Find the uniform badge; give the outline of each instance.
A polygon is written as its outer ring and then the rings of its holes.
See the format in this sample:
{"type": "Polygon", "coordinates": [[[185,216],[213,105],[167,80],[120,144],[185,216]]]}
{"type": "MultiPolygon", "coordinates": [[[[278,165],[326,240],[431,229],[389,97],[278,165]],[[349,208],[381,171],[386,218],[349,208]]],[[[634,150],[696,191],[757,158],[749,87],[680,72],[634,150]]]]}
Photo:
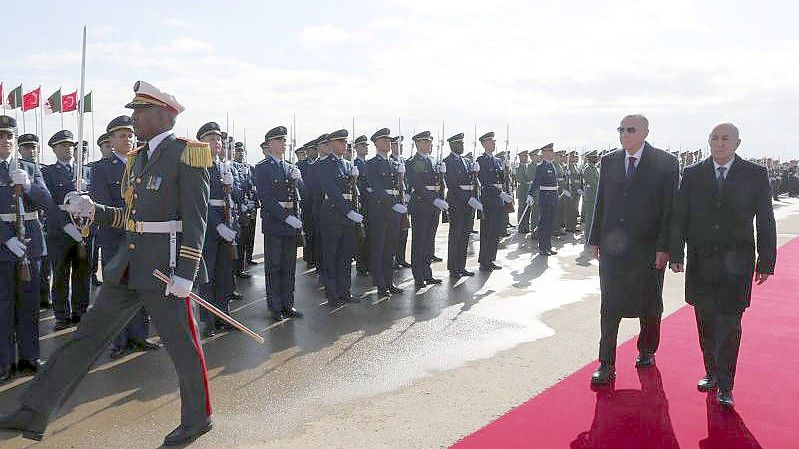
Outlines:
{"type": "Polygon", "coordinates": [[[149,190],[155,190],[155,191],[159,190],[161,184],[162,178],[163,177],[157,176],[150,176],[148,181],[146,187],[149,190]]]}

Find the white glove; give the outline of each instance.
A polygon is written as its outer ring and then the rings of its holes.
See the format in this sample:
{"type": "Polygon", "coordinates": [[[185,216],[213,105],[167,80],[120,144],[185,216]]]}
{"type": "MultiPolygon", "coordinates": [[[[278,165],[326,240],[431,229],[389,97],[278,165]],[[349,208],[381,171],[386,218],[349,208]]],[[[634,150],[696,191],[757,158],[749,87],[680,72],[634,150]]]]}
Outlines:
{"type": "Polygon", "coordinates": [[[354,210],[347,213],[346,217],[350,220],[356,223],[362,223],[363,219],[363,215],[362,215],[354,210]]]}
{"type": "Polygon", "coordinates": [[[476,173],[477,173],[480,171],[480,167],[479,163],[475,161],[475,162],[472,163],[472,171],[476,173]]]}
{"type": "Polygon", "coordinates": [[[83,238],[80,232],[77,228],[73,223],[69,223],[64,225],[62,229],[63,229],[65,233],[69,235],[72,239],[79,243],[83,241],[83,238]]]}
{"type": "Polygon", "coordinates": [[[446,172],[446,164],[444,163],[439,163],[437,166],[437,171],[438,173],[445,174],[446,172]]]}
{"type": "Polygon", "coordinates": [[[302,227],[302,221],[295,216],[291,215],[290,215],[286,217],[285,222],[287,224],[293,228],[296,229],[301,229],[302,227]]]}
{"type": "Polygon", "coordinates": [[[10,173],[10,177],[13,185],[22,185],[25,192],[29,191],[31,187],[31,183],[30,178],[28,174],[25,170],[19,169],[15,169],[10,173]]]}
{"type": "Polygon", "coordinates": [[[250,209],[254,209],[256,208],[256,204],[254,200],[251,200],[247,201],[247,207],[250,209]]]}
{"type": "Polygon", "coordinates": [[[513,202],[513,197],[509,194],[508,193],[503,191],[504,192],[500,192],[500,197],[505,204],[509,204],[513,202]]]}
{"type": "Polygon", "coordinates": [[[405,193],[403,197],[404,198],[404,202],[407,203],[409,202],[411,198],[410,194],[405,193]]]}
{"type": "Polygon", "coordinates": [[[191,293],[193,285],[192,281],[175,275],[171,275],[169,284],[167,284],[164,295],[168,296],[171,294],[178,298],[183,298],[187,297],[191,293]]]}
{"type": "Polygon", "coordinates": [[[226,170],[222,175],[222,183],[227,186],[231,186],[234,182],[234,178],[233,174],[231,170],[226,170]]]}
{"type": "Polygon", "coordinates": [[[475,209],[482,212],[483,210],[483,206],[481,202],[479,201],[474,197],[470,197],[468,201],[468,205],[474,209],[475,209]]]}
{"type": "Polygon", "coordinates": [[[406,172],[406,168],[404,163],[400,162],[398,165],[397,170],[398,173],[403,174],[406,172]]]}
{"type": "Polygon", "coordinates": [[[572,196],[570,191],[566,190],[563,193],[563,195],[567,197],[567,198],[571,198],[572,196]]]}
{"type": "Polygon", "coordinates": [[[528,195],[526,199],[526,204],[532,204],[534,201],[534,197],[532,195],[528,195]]]}
{"type": "Polygon", "coordinates": [[[219,235],[225,240],[231,242],[236,238],[236,232],[231,229],[223,223],[217,225],[216,229],[219,235]]]}
{"type": "Polygon", "coordinates": [[[408,211],[407,207],[404,204],[398,203],[392,206],[392,210],[400,214],[404,214],[408,211]]]}
{"type": "Polygon", "coordinates": [[[295,167],[292,167],[289,172],[289,177],[293,180],[297,180],[301,179],[301,174],[300,170],[295,167]]]}
{"type": "Polygon", "coordinates": [[[581,189],[577,189],[577,194],[579,195],[583,195],[584,193],[585,192],[581,189]]]}
{"type": "Polygon", "coordinates": [[[449,209],[449,205],[445,200],[438,198],[437,198],[433,200],[433,205],[439,209],[443,211],[447,211],[449,209]]]}
{"type": "Polygon", "coordinates": [[[350,174],[351,177],[355,178],[359,177],[359,171],[357,167],[358,166],[353,166],[351,171],[350,174]]]}
{"type": "Polygon", "coordinates": [[[9,239],[4,243],[7,248],[18,257],[23,257],[28,247],[23,243],[15,236],[9,239]]]}
{"type": "Polygon", "coordinates": [[[71,191],[66,194],[64,200],[65,210],[69,213],[83,217],[89,217],[94,212],[95,204],[88,195],[82,195],[75,191],[71,191]]]}

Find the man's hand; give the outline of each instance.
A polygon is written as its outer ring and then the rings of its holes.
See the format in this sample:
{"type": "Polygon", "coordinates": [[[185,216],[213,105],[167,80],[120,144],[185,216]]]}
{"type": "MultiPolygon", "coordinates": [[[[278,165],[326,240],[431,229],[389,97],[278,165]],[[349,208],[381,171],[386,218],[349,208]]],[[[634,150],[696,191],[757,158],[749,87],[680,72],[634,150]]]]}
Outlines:
{"type": "Polygon", "coordinates": [[[671,269],[674,273],[679,273],[684,271],[684,264],[680,263],[670,263],[669,265],[671,269]]]}
{"type": "Polygon", "coordinates": [[[347,218],[352,221],[359,224],[363,222],[363,215],[353,210],[349,211],[346,215],[347,218]]]}
{"type": "Polygon", "coordinates": [[[529,205],[533,203],[534,201],[534,197],[532,195],[528,195],[526,199],[526,204],[529,205]]]}
{"type": "Polygon", "coordinates": [[[7,248],[16,256],[20,258],[24,256],[27,249],[27,246],[23,243],[15,236],[6,241],[4,243],[7,248]]]}
{"type": "Polygon", "coordinates": [[[219,235],[225,240],[232,243],[236,236],[236,232],[231,229],[223,223],[217,225],[216,229],[219,235]]]}
{"type": "Polygon", "coordinates": [[[500,197],[504,204],[509,204],[513,202],[513,197],[509,194],[508,193],[503,191],[503,192],[500,193],[500,197]]]}
{"type": "Polygon", "coordinates": [[[655,268],[659,270],[664,269],[669,261],[670,257],[669,252],[657,251],[656,254],[655,268]]]}
{"type": "Polygon", "coordinates": [[[392,206],[392,210],[400,214],[406,214],[408,211],[407,207],[404,204],[398,203],[392,206]]]}
{"type": "Polygon", "coordinates": [[[770,277],[770,273],[763,273],[757,272],[755,275],[755,280],[757,285],[760,285],[764,283],[770,277]]]}
{"type": "Polygon", "coordinates": [[[597,245],[592,245],[592,256],[598,260],[600,259],[600,247],[597,245]]]}
{"type": "Polygon", "coordinates": [[[302,227],[302,221],[295,216],[291,215],[290,215],[286,217],[285,222],[287,224],[293,228],[296,229],[301,229],[302,227]]]}
{"type": "Polygon", "coordinates": [[[167,284],[164,295],[168,296],[171,294],[178,298],[186,298],[191,293],[193,285],[192,281],[175,275],[171,275],[169,284],[167,284]]]}
{"type": "Polygon", "coordinates": [[[80,231],[78,229],[73,223],[69,223],[64,225],[62,229],[63,229],[65,233],[69,235],[73,240],[79,243],[83,241],[83,238],[80,231]]]}
{"type": "Polygon", "coordinates": [[[468,201],[468,205],[474,209],[482,212],[483,210],[483,204],[478,200],[474,197],[470,197],[468,201]]]}
{"type": "Polygon", "coordinates": [[[88,195],[82,195],[75,191],[71,191],[66,194],[64,200],[65,209],[69,213],[85,218],[92,216],[95,208],[95,204],[88,195]]]}
{"type": "Polygon", "coordinates": [[[480,171],[480,167],[479,163],[475,161],[475,162],[472,163],[472,170],[474,173],[478,173],[480,171]]]}
{"type": "Polygon", "coordinates": [[[445,200],[438,198],[437,198],[433,200],[433,205],[439,209],[443,211],[445,211],[449,209],[449,205],[448,204],[445,200]]]}
{"type": "Polygon", "coordinates": [[[222,177],[222,183],[227,186],[233,185],[234,181],[234,177],[232,171],[233,170],[227,170],[223,172],[222,177]]]}
{"type": "Polygon", "coordinates": [[[15,169],[10,172],[10,177],[14,186],[19,185],[23,186],[23,191],[28,192],[31,187],[31,183],[30,178],[28,174],[25,170],[19,169],[15,169]]]}
{"type": "Polygon", "coordinates": [[[293,180],[297,180],[301,179],[301,174],[300,170],[295,167],[292,167],[289,172],[289,177],[293,180]]]}
{"type": "Polygon", "coordinates": [[[358,166],[353,166],[351,172],[350,171],[350,176],[354,178],[358,178],[359,176],[359,171],[357,167],[358,166]]]}

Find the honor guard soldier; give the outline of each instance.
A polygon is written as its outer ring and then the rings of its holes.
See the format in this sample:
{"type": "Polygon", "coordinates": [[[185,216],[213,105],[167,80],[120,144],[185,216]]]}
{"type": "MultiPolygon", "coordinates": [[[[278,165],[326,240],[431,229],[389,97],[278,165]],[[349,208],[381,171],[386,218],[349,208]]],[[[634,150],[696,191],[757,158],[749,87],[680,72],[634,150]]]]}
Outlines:
{"type": "Polygon", "coordinates": [[[297,254],[297,241],[303,224],[299,216],[299,190],[302,172],[293,165],[283,160],[286,145],[287,127],[279,126],[268,131],[261,146],[266,158],[255,166],[254,175],[256,190],[261,207],[262,231],[264,235],[265,275],[268,307],[273,320],[280,321],[287,318],[298,318],[303,316],[294,307],[295,273],[297,254]]]}
{"type": "MultiPolygon", "coordinates": [[[[96,242],[97,230],[97,226],[92,226],[90,239],[91,245],[91,259],[90,272],[92,285],[99,286],[103,284],[97,276],[98,270],[100,263],[100,245],[96,242]]],[[[96,161],[93,161],[86,165],[91,169],[88,173],[94,180],[94,172],[99,163],[111,157],[112,153],[108,132],[104,132],[97,140],[97,145],[101,153],[101,158],[96,161]]],[[[91,189],[91,180],[88,185],[91,189]]]]}
{"type": "Polygon", "coordinates": [[[561,236],[565,235],[565,228],[566,192],[568,189],[568,182],[565,170],[566,154],[565,149],[555,152],[554,165],[558,179],[558,199],[553,219],[553,234],[557,236],[561,236]]]}
{"type": "Polygon", "coordinates": [[[97,141],[97,145],[101,153],[101,158],[100,160],[104,159],[108,159],[112,157],[113,148],[110,141],[110,136],[108,132],[106,132],[99,137],[97,141]]]}
{"type": "MultiPolygon", "coordinates": [[[[368,139],[366,135],[362,135],[353,140],[353,145],[355,153],[354,165],[362,175],[357,178],[357,186],[360,196],[359,204],[360,208],[357,212],[364,216],[364,227],[368,226],[368,215],[366,206],[368,203],[368,183],[365,175],[366,171],[366,163],[368,152],[368,139]]],[[[365,233],[359,233],[358,242],[358,250],[356,256],[356,271],[358,275],[363,276],[368,275],[369,267],[369,248],[368,235],[365,233]]]]}
{"type": "Polygon", "coordinates": [[[447,264],[450,276],[454,279],[464,276],[474,276],[474,272],[466,270],[467,249],[474,221],[474,210],[483,210],[483,206],[477,198],[478,192],[477,172],[479,168],[479,164],[470,161],[462,156],[464,149],[463,143],[464,133],[459,133],[447,139],[451,152],[444,160],[445,164],[445,180],[448,187],[446,197],[449,207],[449,226],[447,264]]]}
{"type": "Polygon", "coordinates": [[[494,132],[489,132],[480,137],[479,140],[485,151],[476,159],[479,166],[478,176],[481,184],[481,201],[484,207],[481,216],[479,261],[481,270],[488,271],[502,268],[494,263],[500,238],[504,230],[504,213],[505,205],[512,203],[513,199],[511,195],[503,190],[504,167],[501,161],[493,155],[495,148],[494,132]]]}
{"type": "Polygon", "coordinates": [[[360,302],[351,296],[351,266],[357,243],[356,239],[357,227],[363,223],[363,216],[357,212],[357,179],[360,174],[357,168],[350,162],[343,158],[347,145],[348,131],[343,129],[330,133],[326,139],[330,152],[319,168],[319,185],[321,201],[320,216],[320,227],[323,231],[323,237],[321,241],[324,267],[323,271],[327,276],[326,293],[329,305],[336,307],[346,303],[355,303],[360,302]]]}
{"type": "Polygon", "coordinates": [[[126,228],[126,248],[120,249],[106,267],[104,285],[99,289],[94,305],[86,314],[74,336],[54,352],[45,366],[30,383],[21,398],[21,407],[11,414],[0,417],[0,429],[21,431],[24,437],[40,440],[50,417],[68,397],[109,342],[143,305],[150,312],[177,372],[181,398],[181,424],[165,438],[164,445],[186,444],[211,429],[211,408],[204,358],[188,296],[196,275],[203,272],[201,259],[208,205],[209,187],[208,168],[213,164],[208,144],[176,138],[172,132],[176,117],[184,108],[171,96],[140,80],[135,85],[136,97],[126,106],[133,109],[132,119],[138,139],[149,143],[129,153],[122,185],[125,201],[124,209],[94,203],[88,196],[71,193],[67,198],[66,211],[80,217],[93,217],[98,222],[126,228]],[[167,286],[152,275],[155,268],[171,275],[167,286]]]}
{"type": "Polygon", "coordinates": [[[80,187],[75,185],[76,172],[73,161],[73,152],[77,143],[73,140],[73,134],[68,130],[63,130],[56,133],[49,139],[48,144],[53,150],[58,160],[54,164],[43,166],[43,176],[54,203],[47,215],[47,247],[52,269],[52,296],[55,316],[56,320],[54,330],[59,331],[78,323],[89,304],[89,280],[90,256],[88,243],[64,209],[62,204],[66,194],[80,187]]]}
{"type": "MultiPolygon", "coordinates": [[[[220,159],[223,154],[222,133],[217,122],[208,122],[197,131],[197,140],[209,144],[213,158],[212,164],[209,169],[210,183],[210,197],[208,203],[208,221],[205,242],[203,248],[203,257],[208,273],[208,281],[199,285],[200,296],[207,300],[225,313],[229,313],[229,301],[234,288],[233,265],[238,262],[236,237],[237,233],[233,215],[236,203],[241,201],[242,197],[240,188],[235,182],[235,177],[229,163],[220,159]]],[[[228,329],[228,324],[202,310],[201,319],[206,325],[205,332],[206,336],[214,336],[218,330],[228,329]]]]}
{"type": "Polygon", "coordinates": [[[317,181],[321,175],[321,169],[329,155],[328,144],[329,134],[323,134],[314,141],[318,152],[318,158],[316,162],[309,167],[308,184],[306,184],[306,189],[309,193],[309,200],[312,204],[313,214],[313,220],[315,224],[313,236],[314,242],[314,260],[316,261],[317,271],[321,285],[325,287],[327,286],[328,279],[324,262],[322,231],[320,221],[320,216],[323,198],[321,192],[321,187],[317,181]]]}
{"type": "MultiPolygon", "coordinates": [[[[122,180],[126,168],[127,156],[134,148],[135,141],[133,124],[130,116],[122,115],[112,120],[108,125],[106,135],[112,148],[109,157],[99,160],[94,166],[92,172],[93,177],[89,189],[90,198],[97,203],[124,209],[125,204],[121,189],[122,180]]],[[[155,350],[160,346],[147,341],[148,331],[147,313],[142,306],[114,341],[110,355],[112,359],[121,357],[129,352],[155,350]]],[[[107,224],[98,225],[94,241],[95,246],[99,247],[102,260],[101,269],[104,274],[109,263],[124,244],[125,231],[107,224]]]]}
{"type": "Polygon", "coordinates": [[[599,179],[599,171],[597,165],[598,155],[596,150],[588,152],[585,156],[585,164],[582,171],[581,178],[581,188],[583,192],[582,211],[582,216],[583,230],[586,242],[588,241],[590,228],[593,217],[599,179]]]}
{"type": "Polygon", "coordinates": [[[566,207],[564,213],[564,223],[566,231],[573,234],[577,231],[577,227],[579,212],[579,203],[582,192],[581,185],[581,173],[578,166],[579,156],[578,151],[571,151],[568,155],[567,164],[565,170],[566,176],[567,188],[564,192],[565,196],[565,203],[566,207]]]}
{"type": "Polygon", "coordinates": [[[45,246],[43,233],[37,210],[49,207],[52,200],[36,164],[17,158],[15,152],[16,119],[0,114],[0,220],[0,239],[3,243],[0,253],[0,321],[0,384],[10,380],[14,364],[18,374],[27,375],[37,372],[42,363],[39,358],[39,289],[41,261],[45,246]]]}
{"type": "Polygon", "coordinates": [[[409,207],[413,232],[411,244],[411,265],[416,289],[423,288],[426,284],[433,285],[443,282],[433,277],[431,267],[435,238],[435,230],[441,211],[449,210],[449,205],[443,198],[442,184],[439,179],[445,174],[437,171],[430,158],[432,151],[432,137],[430,131],[425,131],[412,136],[418,153],[406,162],[406,178],[412,191],[409,207]]]}
{"type": "Polygon", "coordinates": [[[318,154],[315,141],[310,141],[303,146],[306,153],[306,158],[297,162],[297,168],[301,171],[303,191],[301,195],[301,219],[303,222],[303,259],[309,269],[316,266],[315,252],[315,247],[317,243],[315,239],[315,234],[318,223],[315,219],[313,204],[314,180],[310,176],[310,167],[314,165],[318,159],[318,154]]]}
{"type": "Polygon", "coordinates": [[[246,148],[242,142],[236,142],[234,146],[234,159],[231,163],[238,174],[239,182],[243,197],[238,212],[241,234],[239,240],[239,265],[237,269],[237,275],[240,277],[249,277],[245,273],[249,265],[256,265],[253,259],[255,230],[258,205],[256,201],[255,185],[253,179],[253,173],[254,167],[246,162],[246,148]]]}
{"type": "MultiPolygon", "coordinates": [[[[33,134],[24,134],[19,136],[18,141],[18,149],[22,159],[35,165],[39,169],[39,137],[33,134]]],[[[47,251],[45,247],[40,262],[40,306],[45,309],[51,307],[51,297],[50,280],[51,266],[47,255],[47,251]]],[[[45,230],[44,234],[46,242],[46,211],[43,209],[39,211],[39,218],[42,225],[45,230]]]]}
{"type": "Polygon", "coordinates": [[[379,297],[387,297],[393,294],[398,294],[403,291],[393,283],[393,265],[400,229],[402,216],[408,212],[401,195],[400,176],[405,170],[405,166],[391,159],[389,155],[392,140],[389,128],[381,128],[370,137],[378,153],[366,163],[367,180],[370,187],[368,204],[369,218],[368,231],[370,246],[371,275],[379,297]]]}
{"type": "Polygon", "coordinates": [[[552,227],[554,220],[553,215],[555,211],[558,199],[558,178],[553,160],[554,154],[554,146],[550,143],[541,148],[542,161],[536,166],[531,184],[528,193],[527,202],[531,204],[535,201],[538,205],[540,216],[538,226],[538,239],[539,253],[544,256],[554,255],[558,253],[552,250],[551,243],[552,227]]]}
{"type": "MultiPolygon", "coordinates": [[[[407,243],[410,225],[409,221],[406,216],[401,220],[394,260],[393,269],[410,268],[411,264],[406,261],[407,243]]],[[[402,166],[403,171],[405,167],[405,161],[402,160],[402,146],[403,136],[396,136],[391,139],[391,149],[390,158],[396,163],[402,166]]],[[[410,195],[409,189],[406,182],[404,172],[399,175],[400,188],[403,192],[402,203],[406,205],[409,201],[410,195]]]]}
{"type": "Polygon", "coordinates": [[[530,232],[530,207],[525,207],[527,194],[532,177],[532,171],[529,163],[527,150],[523,150],[518,153],[519,163],[516,170],[517,191],[516,189],[517,208],[522,215],[518,219],[518,234],[526,234],[530,232]]]}

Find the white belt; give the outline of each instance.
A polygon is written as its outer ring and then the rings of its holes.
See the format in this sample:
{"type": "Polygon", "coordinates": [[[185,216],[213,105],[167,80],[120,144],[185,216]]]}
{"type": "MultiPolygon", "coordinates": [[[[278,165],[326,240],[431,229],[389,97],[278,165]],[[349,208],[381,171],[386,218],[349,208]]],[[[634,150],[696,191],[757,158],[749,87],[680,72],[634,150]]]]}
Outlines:
{"type": "Polygon", "coordinates": [[[395,189],[386,189],[385,192],[390,195],[398,195],[399,193],[399,191],[395,189]]]}
{"type": "Polygon", "coordinates": [[[366,188],[367,192],[373,192],[373,189],[370,187],[368,187],[366,188]]]}
{"type": "Polygon", "coordinates": [[[471,191],[475,188],[474,187],[473,185],[461,185],[459,186],[462,190],[467,191],[471,191]]]}
{"type": "Polygon", "coordinates": [[[503,184],[501,183],[497,183],[499,184],[491,184],[492,186],[496,188],[501,189],[503,188],[503,184]]]}
{"type": "Polygon", "coordinates": [[[294,203],[292,202],[278,202],[279,205],[285,209],[293,209],[294,207],[294,203]]]}
{"type": "Polygon", "coordinates": [[[540,185],[539,190],[550,191],[557,191],[558,187],[556,186],[541,186],[540,185]]]}
{"type": "Polygon", "coordinates": [[[425,186],[426,190],[431,191],[439,191],[441,190],[441,186],[435,185],[433,186],[425,186]]]}
{"type": "Polygon", "coordinates": [[[208,204],[210,206],[215,206],[222,207],[226,206],[225,200],[221,199],[209,199],[208,204]]]}
{"type": "Polygon", "coordinates": [[[63,211],[67,211],[66,205],[58,205],[58,209],[63,211]]]}
{"type": "MultiPolygon", "coordinates": [[[[18,214],[14,213],[5,213],[0,215],[0,220],[7,222],[16,222],[18,214]]],[[[28,212],[24,214],[24,220],[27,221],[38,220],[38,211],[28,212]]]]}
{"type": "MultiPolygon", "coordinates": [[[[352,194],[348,193],[342,193],[341,196],[346,200],[352,200],[352,194]]],[[[325,195],[325,199],[328,200],[329,198],[329,197],[326,193],[325,195]]]]}
{"type": "Polygon", "coordinates": [[[182,220],[175,220],[159,222],[146,222],[129,220],[127,228],[128,231],[140,233],[169,234],[170,246],[170,256],[169,261],[171,270],[176,267],[176,259],[177,233],[182,232],[182,220]]]}

